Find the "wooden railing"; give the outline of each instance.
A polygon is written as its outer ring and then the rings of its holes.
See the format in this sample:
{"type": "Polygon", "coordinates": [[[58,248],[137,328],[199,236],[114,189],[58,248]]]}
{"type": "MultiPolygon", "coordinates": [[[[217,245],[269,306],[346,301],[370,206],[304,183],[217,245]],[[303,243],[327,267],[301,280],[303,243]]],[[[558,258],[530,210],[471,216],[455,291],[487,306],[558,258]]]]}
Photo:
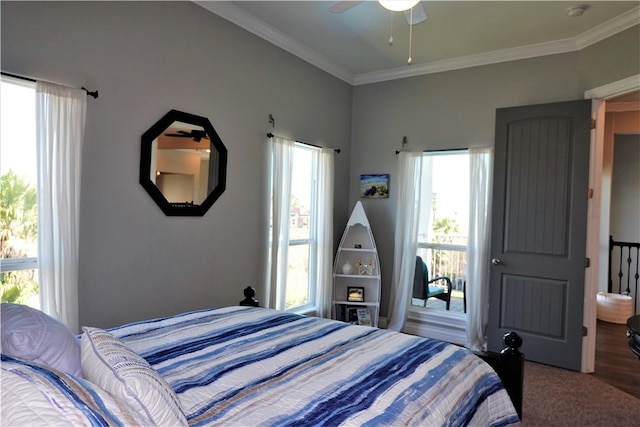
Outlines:
{"type": "Polygon", "coordinates": [[[610,235],[609,248],[609,271],[608,292],[629,295],[633,297],[634,301],[634,314],[637,314],[638,287],[640,276],[640,243],[615,241],[610,235]],[[618,280],[613,280],[615,275],[618,280]],[[619,251],[614,253],[618,247],[619,251]]]}

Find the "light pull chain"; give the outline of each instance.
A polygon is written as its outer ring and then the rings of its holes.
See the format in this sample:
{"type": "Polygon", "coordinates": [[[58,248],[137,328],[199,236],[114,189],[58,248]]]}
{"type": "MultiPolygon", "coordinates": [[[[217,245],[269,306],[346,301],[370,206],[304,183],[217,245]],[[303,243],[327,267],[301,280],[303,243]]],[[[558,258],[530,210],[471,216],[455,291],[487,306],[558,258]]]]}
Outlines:
{"type": "Polygon", "coordinates": [[[412,26],[413,20],[413,6],[410,10],[410,20],[409,25],[410,29],[409,40],[409,50],[408,65],[412,65],[412,55],[411,57],[412,51],[412,30],[413,24],[412,26]]]}
{"type": "Polygon", "coordinates": [[[390,35],[388,40],[388,44],[391,46],[392,46],[394,41],[393,36],[393,13],[391,12],[389,13],[390,19],[390,35]]]}

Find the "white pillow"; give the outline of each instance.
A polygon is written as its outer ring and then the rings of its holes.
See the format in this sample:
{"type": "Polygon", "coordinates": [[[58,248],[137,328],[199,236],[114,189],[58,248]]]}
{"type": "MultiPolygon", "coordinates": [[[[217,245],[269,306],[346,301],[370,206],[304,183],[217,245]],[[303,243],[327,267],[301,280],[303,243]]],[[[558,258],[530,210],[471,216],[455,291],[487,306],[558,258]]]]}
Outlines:
{"type": "Polygon", "coordinates": [[[125,401],[135,410],[146,415],[155,425],[168,426],[182,425],[187,427],[187,421],[180,407],[178,398],[175,393],[162,377],[151,367],[147,361],[127,347],[125,343],[108,332],[97,328],[83,327],[84,333],[81,340],[81,361],[83,373],[85,377],[117,398],[125,401]]]}
{"type": "Polygon", "coordinates": [[[3,354],[0,366],[0,373],[2,410],[0,412],[0,425],[7,426],[83,426],[95,425],[148,426],[152,424],[143,414],[137,414],[125,403],[117,400],[107,393],[88,381],[38,363],[21,360],[3,354]]]}
{"type": "Polygon", "coordinates": [[[8,303],[2,303],[0,308],[1,322],[1,347],[2,353],[22,359],[38,362],[59,370],[67,372],[78,376],[82,375],[80,360],[80,344],[78,338],[64,324],[41,311],[24,305],[8,303]]]}

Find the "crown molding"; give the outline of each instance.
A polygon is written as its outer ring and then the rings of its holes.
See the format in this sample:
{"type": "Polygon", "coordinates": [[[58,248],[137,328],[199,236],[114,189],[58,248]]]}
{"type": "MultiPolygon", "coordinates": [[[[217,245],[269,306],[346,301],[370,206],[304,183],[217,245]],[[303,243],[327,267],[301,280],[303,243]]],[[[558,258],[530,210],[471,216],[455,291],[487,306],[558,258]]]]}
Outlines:
{"type": "Polygon", "coordinates": [[[577,50],[574,39],[563,40],[545,43],[501,50],[430,62],[418,65],[414,65],[376,72],[359,74],[355,76],[354,86],[360,85],[441,72],[499,63],[574,51],[577,50]]]}
{"type": "Polygon", "coordinates": [[[407,66],[368,73],[355,74],[343,67],[265,23],[258,18],[225,1],[191,0],[196,4],[256,35],[334,76],[354,86],[460,69],[543,56],[577,51],[603,40],[640,23],[640,6],[631,10],[575,37],[557,41],[495,51],[461,57],[429,62],[424,64],[407,66]]]}
{"type": "Polygon", "coordinates": [[[640,24],[640,6],[639,6],[624,13],[579,35],[575,39],[578,50],[582,49],[601,41],[616,34],[634,26],[640,24]]]}
{"type": "Polygon", "coordinates": [[[254,34],[315,66],[344,81],[353,85],[355,76],[345,68],[338,64],[319,54],[307,46],[288,36],[273,27],[268,25],[256,17],[225,1],[215,1],[193,0],[194,3],[213,13],[254,34]]]}
{"type": "Polygon", "coordinates": [[[640,6],[627,12],[575,37],[562,40],[495,51],[426,63],[415,66],[409,66],[376,72],[359,74],[355,76],[354,86],[403,78],[492,64],[549,55],[578,51],[634,26],[640,24],[640,6]]]}

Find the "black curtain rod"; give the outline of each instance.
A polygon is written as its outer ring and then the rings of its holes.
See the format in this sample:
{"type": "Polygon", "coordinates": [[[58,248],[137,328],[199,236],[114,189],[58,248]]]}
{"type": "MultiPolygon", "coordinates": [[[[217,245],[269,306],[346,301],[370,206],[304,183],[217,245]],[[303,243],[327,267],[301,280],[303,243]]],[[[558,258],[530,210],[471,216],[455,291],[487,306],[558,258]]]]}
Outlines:
{"type": "MultiPolygon", "coordinates": [[[[37,82],[37,80],[32,78],[18,75],[4,72],[1,72],[2,75],[5,76],[23,80],[33,82],[37,82]]],[[[99,95],[98,91],[90,91],[84,87],[80,88],[85,91],[87,95],[92,97],[95,99],[97,99],[99,95]]]]}
{"type": "MultiPolygon", "coordinates": [[[[444,152],[463,151],[467,151],[470,149],[468,148],[459,148],[455,149],[448,149],[428,150],[424,150],[421,152],[426,153],[431,153],[444,152]]],[[[396,150],[395,153],[397,155],[401,152],[400,150],[396,150]]]]}
{"type": "MultiPolygon", "coordinates": [[[[323,148],[321,146],[304,142],[300,141],[295,141],[297,142],[306,145],[318,148],[323,148]]],[[[266,134],[268,138],[273,138],[274,136],[274,134],[270,132],[266,134]]],[[[334,151],[339,154],[341,151],[341,149],[339,149],[333,148],[334,151]]]]}

